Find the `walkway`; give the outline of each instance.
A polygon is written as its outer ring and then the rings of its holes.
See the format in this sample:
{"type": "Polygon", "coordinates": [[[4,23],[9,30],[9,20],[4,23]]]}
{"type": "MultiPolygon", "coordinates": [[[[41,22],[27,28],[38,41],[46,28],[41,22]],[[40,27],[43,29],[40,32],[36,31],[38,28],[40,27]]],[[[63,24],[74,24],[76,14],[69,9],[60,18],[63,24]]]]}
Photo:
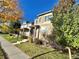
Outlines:
{"type": "Polygon", "coordinates": [[[21,41],[17,41],[16,43],[11,43],[14,45],[15,45],[27,42],[30,40],[27,39],[25,39],[21,41]]]}
{"type": "Polygon", "coordinates": [[[9,42],[5,40],[5,39],[0,36],[0,40],[2,47],[7,54],[9,59],[29,59],[29,56],[28,56],[19,49],[9,42]]]}

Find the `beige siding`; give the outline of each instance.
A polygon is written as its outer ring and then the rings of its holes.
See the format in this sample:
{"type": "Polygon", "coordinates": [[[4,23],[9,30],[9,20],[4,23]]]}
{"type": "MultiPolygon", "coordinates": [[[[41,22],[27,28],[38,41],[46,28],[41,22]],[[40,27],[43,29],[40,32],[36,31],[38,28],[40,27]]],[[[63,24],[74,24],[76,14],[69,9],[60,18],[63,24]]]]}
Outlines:
{"type": "MultiPolygon", "coordinates": [[[[52,24],[50,20],[46,20],[46,18],[44,17],[52,15],[51,16],[53,17],[52,11],[51,13],[49,13],[42,15],[37,18],[37,20],[35,20],[35,24],[38,25],[40,25],[41,29],[40,27],[40,31],[39,36],[41,40],[43,36],[42,35],[43,32],[41,31],[46,31],[47,34],[51,34],[53,29],[53,28],[52,24]]],[[[36,34],[38,34],[37,32],[36,34]]]]}

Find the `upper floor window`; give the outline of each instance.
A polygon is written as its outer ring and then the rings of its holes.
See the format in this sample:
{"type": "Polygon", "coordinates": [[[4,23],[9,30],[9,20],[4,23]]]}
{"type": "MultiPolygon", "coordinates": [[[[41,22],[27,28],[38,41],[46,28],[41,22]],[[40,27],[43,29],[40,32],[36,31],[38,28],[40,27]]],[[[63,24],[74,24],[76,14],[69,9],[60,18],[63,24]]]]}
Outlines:
{"type": "Polygon", "coordinates": [[[45,16],[45,21],[51,20],[49,19],[53,17],[52,15],[47,15],[49,16],[45,16]]]}
{"type": "Polygon", "coordinates": [[[40,16],[39,21],[40,24],[42,20],[40,16]]]}
{"type": "Polygon", "coordinates": [[[35,20],[35,24],[39,23],[38,22],[38,18],[36,19],[35,20]]]}
{"type": "Polygon", "coordinates": [[[37,20],[35,20],[35,24],[37,24],[37,20]]]}

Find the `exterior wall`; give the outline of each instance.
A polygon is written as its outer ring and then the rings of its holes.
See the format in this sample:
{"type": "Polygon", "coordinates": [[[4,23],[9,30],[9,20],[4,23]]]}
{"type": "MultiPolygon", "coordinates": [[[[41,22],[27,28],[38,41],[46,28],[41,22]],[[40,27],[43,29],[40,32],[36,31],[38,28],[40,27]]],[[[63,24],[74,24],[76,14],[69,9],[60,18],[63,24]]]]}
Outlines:
{"type": "MultiPolygon", "coordinates": [[[[49,17],[53,17],[53,16],[52,12],[49,13],[47,13],[38,17],[35,21],[35,25],[40,25],[40,26],[39,39],[43,39],[43,34],[46,33],[48,35],[52,33],[53,27],[51,22],[50,19],[47,19],[45,18],[51,16],[49,17]]],[[[36,39],[38,34],[38,29],[36,33],[36,39]]]]}
{"type": "Polygon", "coordinates": [[[42,24],[46,22],[51,20],[48,19],[47,21],[46,18],[47,16],[51,16],[49,17],[53,16],[52,13],[47,13],[47,14],[39,16],[35,21],[35,24],[39,24],[37,25],[42,24]]]}

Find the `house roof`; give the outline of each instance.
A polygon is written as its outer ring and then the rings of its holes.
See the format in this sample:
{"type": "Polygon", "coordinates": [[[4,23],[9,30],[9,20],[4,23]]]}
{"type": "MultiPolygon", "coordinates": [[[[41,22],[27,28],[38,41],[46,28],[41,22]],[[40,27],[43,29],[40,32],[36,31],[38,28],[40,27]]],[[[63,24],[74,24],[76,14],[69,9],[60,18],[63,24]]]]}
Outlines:
{"type": "Polygon", "coordinates": [[[37,17],[47,14],[52,12],[52,10],[50,10],[45,12],[44,12],[37,15],[37,17]]]}

